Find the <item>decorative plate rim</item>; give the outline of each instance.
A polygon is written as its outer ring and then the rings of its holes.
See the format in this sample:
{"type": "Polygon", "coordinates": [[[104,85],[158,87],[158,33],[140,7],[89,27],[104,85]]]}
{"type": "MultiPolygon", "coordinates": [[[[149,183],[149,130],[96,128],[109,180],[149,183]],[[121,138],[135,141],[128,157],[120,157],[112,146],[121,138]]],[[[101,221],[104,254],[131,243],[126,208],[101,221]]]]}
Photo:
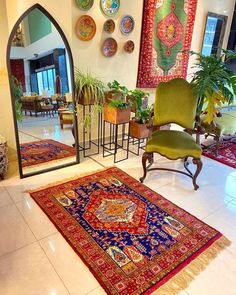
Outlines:
{"type": "Polygon", "coordinates": [[[102,52],[105,57],[110,57],[114,56],[117,52],[118,48],[118,44],[116,40],[112,37],[108,37],[110,38],[106,38],[103,43],[102,46],[102,52]],[[108,40],[111,39],[114,41],[115,41],[116,46],[116,50],[114,54],[112,55],[105,55],[104,52],[104,45],[107,40],[108,40]]]}
{"type": "Polygon", "coordinates": [[[135,22],[134,18],[130,15],[127,15],[123,16],[120,22],[120,30],[122,34],[127,35],[131,33],[133,31],[135,26],[135,22]],[[132,25],[133,23],[132,28],[129,32],[124,32],[122,28],[122,21],[126,18],[130,18],[132,21],[132,25]]]}
{"type": "Polygon", "coordinates": [[[81,6],[80,7],[79,1],[81,0],[75,0],[77,6],[80,10],[84,11],[88,11],[90,8],[91,10],[91,8],[94,4],[94,0],[89,0],[91,4],[91,6],[88,6],[90,7],[86,9],[81,6]]]}
{"type": "Polygon", "coordinates": [[[133,40],[127,40],[124,45],[124,51],[128,53],[132,53],[133,52],[135,48],[135,44],[133,40]],[[125,47],[128,42],[132,42],[134,46],[132,51],[131,52],[126,50],[125,47]]]}
{"type": "Polygon", "coordinates": [[[77,21],[75,26],[76,34],[79,39],[83,41],[90,41],[95,36],[96,32],[96,24],[94,20],[91,16],[87,15],[83,15],[79,17],[77,21]],[[83,37],[80,33],[79,35],[78,32],[77,28],[79,21],[83,18],[87,18],[91,20],[94,25],[94,29],[91,35],[87,38],[83,37]]]}
{"type": "MultiPolygon", "coordinates": [[[[120,0],[116,0],[118,3],[118,8],[115,10],[116,11],[110,14],[106,13],[106,12],[103,8],[102,2],[103,0],[100,0],[100,7],[104,15],[111,17],[112,16],[116,15],[118,13],[120,6],[120,0]]],[[[115,0],[111,0],[113,1],[115,0]]],[[[106,1],[108,0],[105,0],[106,1]]]]}
{"type": "Polygon", "coordinates": [[[104,31],[108,33],[113,33],[115,30],[116,25],[115,24],[114,20],[110,18],[111,19],[108,19],[104,22],[103,27],[104,31]],[[113,31],[109,32],[110,31],[105,30],[105,24],[109,21],[113,22],[114,26],[114,27],[113,31]]]}

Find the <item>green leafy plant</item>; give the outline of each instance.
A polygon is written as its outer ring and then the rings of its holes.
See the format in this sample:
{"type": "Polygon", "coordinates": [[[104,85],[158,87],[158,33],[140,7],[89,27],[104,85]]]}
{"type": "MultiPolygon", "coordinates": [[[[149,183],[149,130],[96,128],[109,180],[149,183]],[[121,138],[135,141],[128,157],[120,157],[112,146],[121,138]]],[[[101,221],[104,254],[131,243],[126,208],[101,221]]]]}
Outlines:
{"type": "Polygon", "coordinates": [[[122,86],[118,81],[114,80],[113,82],[109,82],[107,85],[110,91],[114,91],[113,92],[118,94],[119,92],[124,100],[125,99],[129,92],[128,88],[126,86],[122,86]]]}
{"type": "Polygon", "coordinates": [[[131,102],[127,102],[121,99],[114,99],[110,100],[110,101],[108,105],[110,107],[121,109],[126,109],[130,107],[131,107],[131,102]]]}
{"type": "Polygon", "coordinates": [[[136,89],[132,91],[131,90],[130,95],[131,99],[136,106],[135,114],[135,118],[134,119],[137,123],[144,124],[148,122],[150,113],[151,112],[151,108],[144,108],[142,107],[143,103],[143,98],[150,95],[142,90],[136,89]]]}
{"type": "Polygon", "coordinates": [[[21,98],[23,95],[23,91],[22,86],[17,79],[17,78],[12,75],[11,78],[11,85],[14,98],[15,103],[15,107],[16,117],[17,121],[21,122],[23,120],[22,107],[21,98]]]}
{"type": "Polygon", "coordinates": [[[79,102],[82,97],[86,103],[91,103],[103,105],[104,101],[104,94],[105,84],[97,78],[92,76],[90,73],[82,73],[79,69],[75,69],[75,97],[77,102],[79,102]]]}
{"type": "Polygon", "coordinates": [[[191,51],[190,54],[197,56],[197,61],[193,68],[196,69],[191,82],[198,97],[198,102],[197,113],[199,116],[202,112],[206,113],[206,122],[211,123],[225,102],[231,103],[234,97],[236,88],[236,79],[232,77],[235,75],[227,68],[226,61],[236,58],[236,53],[226,50],[222,50],[222,54],[218,57],[216,55],[206,56],[191,51]]]}

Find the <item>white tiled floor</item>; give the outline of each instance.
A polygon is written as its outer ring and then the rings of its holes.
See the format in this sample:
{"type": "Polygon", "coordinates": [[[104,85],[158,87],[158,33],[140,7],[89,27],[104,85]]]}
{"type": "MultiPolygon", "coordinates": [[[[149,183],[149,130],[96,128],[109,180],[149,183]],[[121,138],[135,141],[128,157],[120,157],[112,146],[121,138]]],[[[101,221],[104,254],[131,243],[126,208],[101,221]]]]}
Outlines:
{"type": "MultiPolygon", "coordinates": [[[[111,157],[105,158],[99,155],[92,159],[86,158],[81,164],[56,171],[20,180],[16,174],[16,167],[12,165],[9,173],[10,177],[0,183],[0,294],[9,295],[60,295],[64,294],[79,295],[101,295],[105,293],[93,276],[65,240],[26,192],[25,190],[39,187],[51,183],[100,169],[104,166],[114,166],[111,157]]],[[[199,179],[200,189],[195,192],[192,187],[190,179],[178,174],[157,171],[148,174],[145,184],[165,197],[198,217],[225,234],[232,242],[231,246],[224,250],[189,286],[181,295],[236,295],[236,286],[235,282],[236,274],[236,173],[234,169],[209,159],[203,157],[204,167],[199,179]]],[[[130,155],[130,159],[116,165],[132,176],[138,179],[142,173],[141,164],[141,157],[130,155]]],[[[177,167],[181,165],[180,161],[172,162],[156,156],[157,163],[177,167]]]]}

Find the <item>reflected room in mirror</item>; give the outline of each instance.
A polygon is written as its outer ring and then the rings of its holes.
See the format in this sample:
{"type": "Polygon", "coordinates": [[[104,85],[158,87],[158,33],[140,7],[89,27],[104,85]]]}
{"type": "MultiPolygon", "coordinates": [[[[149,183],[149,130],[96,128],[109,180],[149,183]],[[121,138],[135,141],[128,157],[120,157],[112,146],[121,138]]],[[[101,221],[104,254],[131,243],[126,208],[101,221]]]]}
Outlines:
{"type": "Polygon", "coordinates": [[[219,15],[214,13],[209,12],[207,15],[205,29],[202,48],[202,54],[206,56],[211,56],[209,55],[215,54],[219,56],[221,52],[223,42],[226,26],[227,20],[227,16],[223,15],[219,15]]]}
{"type": "Polygon", "coordinates": [[[78,163],[78,159],[77,150],[75,146],[75,140],[72,134],[72,127],[77,126],[76,117],[74,114],[73,87],[73,70],[71,54],[68,54],[68,42],[66,45],[61,35],[50,19],[39,8],[34,8],[25,16],[15,30],[14,35],[11,41],[11,47],[9,51],[9,59],[11,83],[11,90],[13,103],[13,110],[15,114],[16,129],[18,141],[18,152],[21,176],[29,175],[56,168],[73,164],[78,163]]]}

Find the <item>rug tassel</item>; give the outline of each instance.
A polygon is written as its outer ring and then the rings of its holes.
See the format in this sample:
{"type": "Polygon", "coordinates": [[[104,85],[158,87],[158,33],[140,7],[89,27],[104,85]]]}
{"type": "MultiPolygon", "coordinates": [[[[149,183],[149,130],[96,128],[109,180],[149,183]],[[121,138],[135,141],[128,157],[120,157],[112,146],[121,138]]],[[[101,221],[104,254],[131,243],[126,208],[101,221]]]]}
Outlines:
{"type": "Polygon", "coordinates": [[[155,295],[176,295],[187,288],[197,275],[201,273],[209,264],[220,252],[222,250],[230,245],[230,241],[225,237],[223,235],[220,239],[215,242],[206,250],[202,253],[194,260],[182,270],[178,273],[165,284],[159,288],[157,291],[151,294],[155,295]]]}
{"type": "Polygon", "coordinates": [[[26,193],[32,193],[45,189],[58,185],[63,184],[70,181],[76,180],[83,177],[88,176],[101,172],[106,171],[108,169],[114,168],[115,166],[111,167],[109,167],[100,169],[86,173],[82,173],[69,178],[65,178],[61,180],[39,187],[35,189],[31,189],[23,191],[26,193]]]}

